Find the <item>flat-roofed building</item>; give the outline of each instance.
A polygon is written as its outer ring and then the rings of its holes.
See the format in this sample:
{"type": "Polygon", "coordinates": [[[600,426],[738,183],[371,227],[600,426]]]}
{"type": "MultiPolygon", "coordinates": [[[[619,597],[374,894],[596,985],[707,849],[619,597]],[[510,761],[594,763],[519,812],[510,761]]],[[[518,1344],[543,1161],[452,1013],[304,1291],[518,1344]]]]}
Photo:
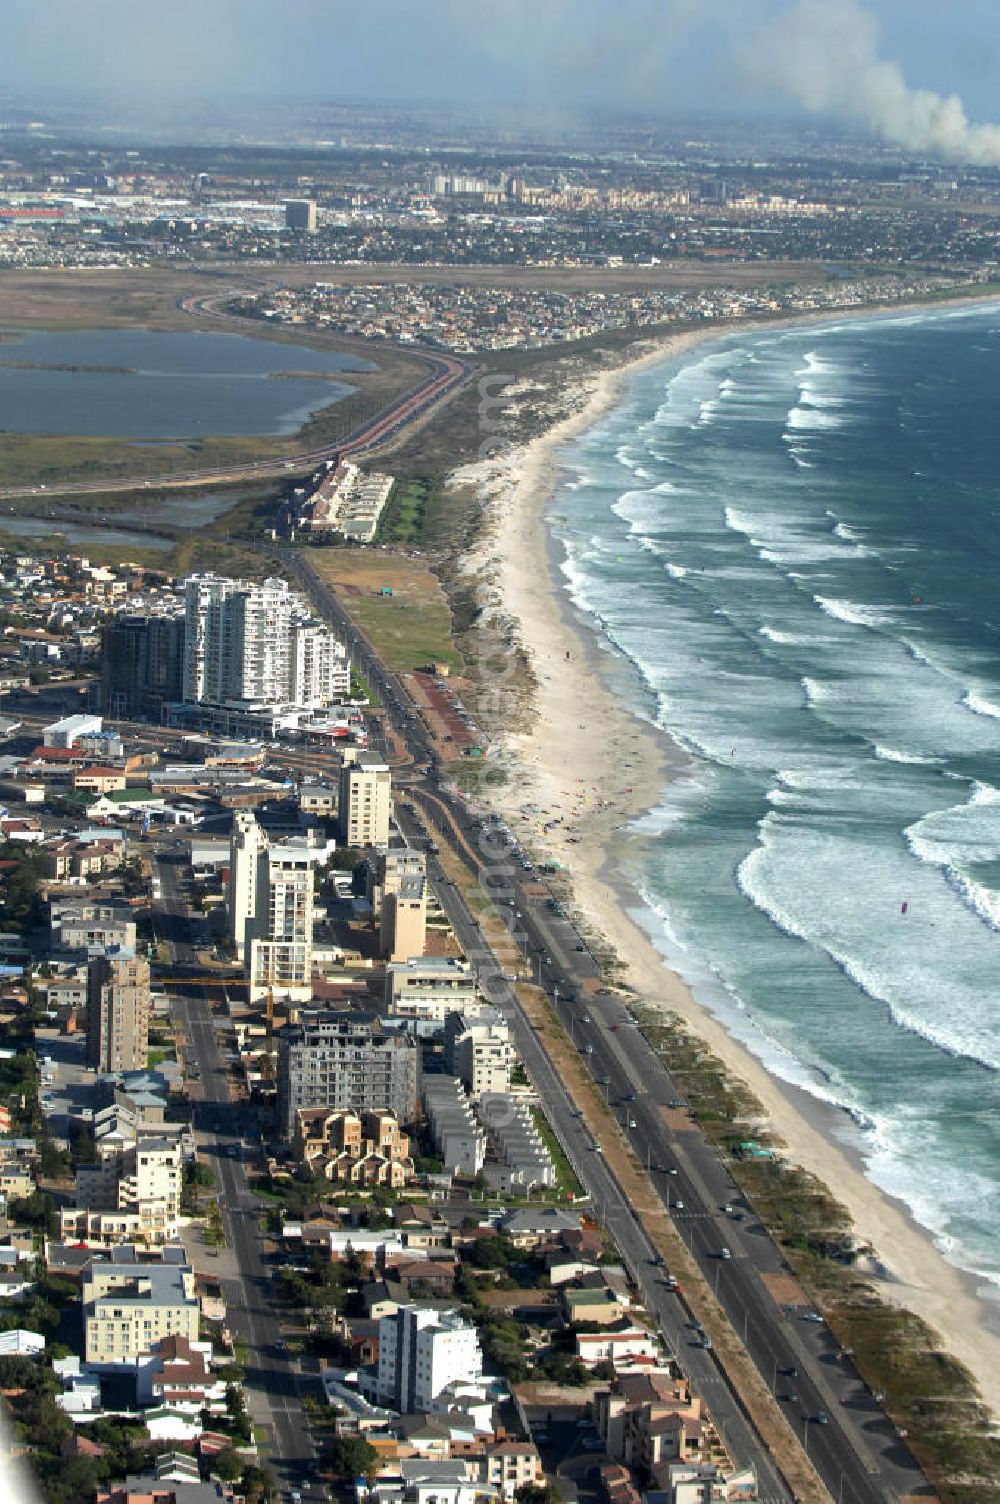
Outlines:
{"type": "Polygon", "coordinates": [[[426,942],[426,922],[427,908],[426,879],[421,875],[405,875],[390,889],[383,891],[379,933],[379,947],[381,955],[394,962],[422,956],[426,942]]]}
{"type": "Polygon", "coordinates": [[[450,1013],[445,1022],[445,1069],[461,1080],[475,1101],[485,1093],[506,1093],[510,1087],[511,1070],[516,1057],[507,1023],[495,1008],[485,1007],[474,1014],[450,1013]]]}
{"type": "Polygon", "coordinates": [[[342,766],[339,793],[339,818],[340,838],[344,845],[354,848],[388,846],[392,807],[391,776],[388,764],[377,754],[359,751],[354,760],[342,766]]]}
{"type": "Polygon", "coordinates": [[[148,961],[135,955],[133,951],[123,949],[110,953],[92,955],[88,963],[87,1018],[87,1063],[99,1071],[109,1073],[144,1069],[147,1061],[150,1008],[150,974],[148,961]]]}
{"type": "Polygon", "coordinates": [[[99,1367],[130,1367],[161,1338],[179,1334],[193,1343],[198,1341],[200,1305],[194,1289],[195,1279],[191,1266],[179,1261],[145,1262],[138,1259],[133,1249],[117,1249],[112,1260],[92,1263],[84,1274],[81,1295],[84,1324],[84,1361],[99,1367]]]}
{"type": "Polygon", "coordinates": [[[277,1118],[282,1135],[289,1141],[295,1137],[298,1109],[315,1107],[344,1110],[390,1110],[402,1124],[414,1121],[420,1098],[420,1053],[413,1039],[404,1035],[385,1035],[377,1015],[335,1011],[311,1012],[304,1013],[299,1023],[280,1031],[279,1045],[277,1118]]]}
{"type": "Polygon", "coordinates": [[[459,957],[412,957],[386,966],[385,1003],[387,1013],[445,1019],[449,1012],[465,1010],[477,1000],[476,980],[470,964],[459,957]]]}

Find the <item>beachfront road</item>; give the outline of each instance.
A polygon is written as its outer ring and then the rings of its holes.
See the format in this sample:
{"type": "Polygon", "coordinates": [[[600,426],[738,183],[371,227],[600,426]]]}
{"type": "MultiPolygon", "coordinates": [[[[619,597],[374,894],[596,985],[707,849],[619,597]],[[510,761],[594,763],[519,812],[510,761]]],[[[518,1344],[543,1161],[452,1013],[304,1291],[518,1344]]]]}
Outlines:
{"type": "MultiPolygon", "coordinates": [[[[488,886],[536,980],[549,992],[595,1080],[600,1084],[678,1228],[830,1493],[839,1504],[885,1504],[886,1499],[933,1494],[924,1475],[825,1324],[806,1304],[779,1304],[765,1282],[790,1271],[769,1233],[741,1197],[724,1164],[681,1108],[683,1092],[648,1045],[621,1000],[610,994],[577,1001],[585,983],[594,984],[598,970],[570,921],[549,909],[511,840],[470,812],[460,796],[441,787],[433,773],[434,749],[401,681],[388,672],[330,590],[299,555],[298,579],[345,639],[355,663],[377,694],[417,765],[431,763],[431,776],[414,775],[411,789],[426,818],[478,877],[489,871],[502,878],[502,893],[488,886]]],[[[514,1037],[570,1162],[603,1216],[676,1357],[712,1410],[734,1459],[756,1465],[762,1497],[785,1498],[785,1489],[711,1353],[697,1347],[682,1302],[660,1284],[649,1241],[576,1111],[557,1072],[511,991],[495,980],[491,992],[511,1021],[514,1037]]],[[[479,957],[489,948],[461,895],[432,860],[430,876],[465,948],[479,957]]],[[[397,818],[409,840],[422,839],[417,817],[397,803],[397,818]]]]}
{"type": "MultiPolygon", "coordinates": [[[[768,1289],[767,1278],[790,1273],[777,1246],[741,1197],[724,1164],[678,1104],[683,1098],[618,997],[611,995],[568,1001],[595,967],[588,956],[581,965],[575,929],[517,884],[511,912],[512,927],[543,986],[549,990],[584,1059],[702,1271],[837,1504],[870,1504],[928,1489],[925,1478],[826,1326],[804,1300],[780,1305],[768,1289]]],[[[663,1286],[651,1244],[573,1106],[539,1039],[509,988],[502,991],[499,1004],[512,1025],[518,1048],[572,1164],[606,1223],[679,1363],[709,1405],[735,1461],[757,1466],[762,1496],[780,1496],[780,1486],[711,1352],[701,1350],[682,1301],[663,1286]]],[[[434,862],[431,875],[464,947],[482,955],[487,945],[461,895],[434,862]]],[[[476,825],[466,825],[466,836],[476,837],[476,825]]],[[[401,810],[404,827],[413,818],[401,810]]],[[[497,1001],[496,978],[489,993],[497,1001]]]]}

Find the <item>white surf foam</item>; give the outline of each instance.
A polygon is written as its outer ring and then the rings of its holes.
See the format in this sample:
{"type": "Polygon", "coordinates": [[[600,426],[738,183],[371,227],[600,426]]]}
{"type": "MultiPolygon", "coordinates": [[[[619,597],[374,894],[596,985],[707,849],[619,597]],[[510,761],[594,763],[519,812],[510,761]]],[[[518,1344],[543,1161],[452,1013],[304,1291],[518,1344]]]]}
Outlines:
{"type": "Polygon", "coordinates": [[[843,419],[834,413],[808,406],[796,405],[788,411],[785,422],[787,431],[794,435],[803,431],[815,431],[840,429],[843,425],[843,419]]]}
{"type": "Polygon", "coordinates": [[[962,702],[970,711],[979,716],[1000,721],[1000,706],[975,691],[969,690],[962,697],[962,702]]]}
{"type": "Polygon", "coordinates": [[[895,763],[903,765],[924,766],[940,766],[941,759],[934,757],[905,752],[875,743],[874,748],[874,755],[877,760],[895,763]]]}
{"type": "Polygon", "coordinates": [[[873,629],[892,624],[895,619],[892,609],[884,606],[854,602],[815,594],[813,599],[828,616],[843,623],[873,629]]]}

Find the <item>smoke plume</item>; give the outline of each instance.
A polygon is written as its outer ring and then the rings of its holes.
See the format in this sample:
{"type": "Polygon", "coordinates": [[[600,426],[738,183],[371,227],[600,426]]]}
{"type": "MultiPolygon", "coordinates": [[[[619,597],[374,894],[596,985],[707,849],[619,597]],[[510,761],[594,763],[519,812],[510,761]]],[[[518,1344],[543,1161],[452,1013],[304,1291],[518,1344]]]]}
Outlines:
{"type": "Polygon", "coordinates": [[[853,0],[803,0],[759,30],[749,57],[757,80],[810,111],[857,121],[887,141],[919,154],[935,155],[949,161],[991,165],[1000,164],[1000,125],[970,123],[958,95],[943,96],[930,90],[909,88],[898,64],[878,57],[878,21],[853,0]]]}

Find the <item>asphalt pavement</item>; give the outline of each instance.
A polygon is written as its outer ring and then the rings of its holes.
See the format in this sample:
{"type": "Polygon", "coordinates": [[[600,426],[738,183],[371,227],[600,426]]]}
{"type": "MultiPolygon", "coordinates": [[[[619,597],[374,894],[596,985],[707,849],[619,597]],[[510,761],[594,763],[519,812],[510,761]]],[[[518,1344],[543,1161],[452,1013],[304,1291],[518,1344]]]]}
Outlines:
{"type": "MultiPolygon", "coordinates": [[[[237,1275],[222,1279],[229,1329],[247,1346],[245,1393],[252,1420],[267,1429],[269,1441],[264,1457],[287,1496],[295,1488],[306,1502],[330,1498],[327,1489],[315,1477],[317,1460],[298,1390],[295,1363],[282,1351],[280,1323],[272,1302],[270,1272],[263,1260],[260,1222],[263,1206],[249,1187],[242,1158],[244,1131],[253,1124],[249,1108],[230,1099],[225,1068],[218,1049],[213,1018],[207,995],[174,996],[171,1007],[190,1043],[189,1047],[200,1075],[202,1099],[196,1106],[194,1123],[199,1150],[211,1159],[227,1248],[234,1257],[237,1275]]],[[[178,888],[177,862],[160,857],[157,862],[162,894],[159,909],[168,919],[167,935],[174,971],[197,966],[196,946],[186,936],[189,922],[185,902],[178,888]]]]}

